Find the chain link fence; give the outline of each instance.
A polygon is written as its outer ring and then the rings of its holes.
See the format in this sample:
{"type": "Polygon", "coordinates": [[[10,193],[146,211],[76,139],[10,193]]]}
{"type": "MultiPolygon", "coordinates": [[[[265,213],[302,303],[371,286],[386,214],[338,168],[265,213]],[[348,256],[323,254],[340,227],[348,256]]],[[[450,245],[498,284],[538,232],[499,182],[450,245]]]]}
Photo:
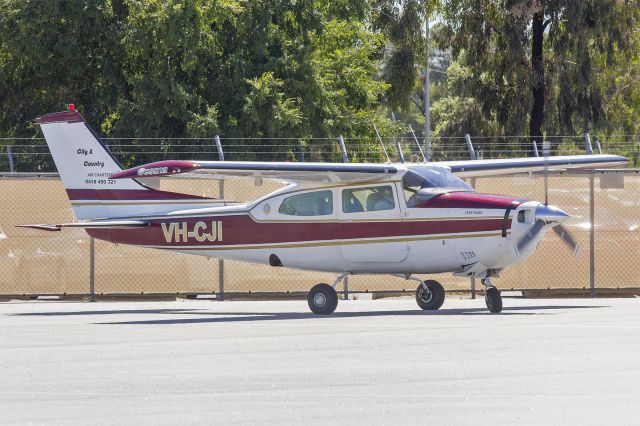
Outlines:
{"type": "MultiPolygon", "coordinates": [[[[423,151],[422,142],[412,134],[394,137],[328,138],[226,138],[222,137],[202,138],[107,138],[101,139],[116,157],[127,167],[163,160],[219,160],[274,161],[341,162],[345,156],[351,161],[364,162],[398,161],[423,162],[423,151]]],[[[534,156],[536,152],[542,156],[542,146],[533,145],[529,138],[524,136],[466,136],[457,137],[433,137],[431,144],[431,161],[470,159],[473,155],[480,159],[534,156]]],[[[585,134],[580,136],[547,136],[552,155],[565,155],[604,152],[628,157],[632,167],[640,167],[640,135],[594,136],[585,134]]],[[[55,172],[56,168],[44,138],[0,138],[0,172],[55,172]]]]}
{"type": "MultiPolygon", "coordinates": [[[[89,295],[91,280],[97,295],[140,294],[191,294],[214,293],[220,297],[222,289],[226,294],[271,293],[303,293],[318,282],[333,282],[335,275],[213,259],[196,256],[95,241],[92,269],[90,252],[91,240],[82,229],[69,229],[50,233],[14,227],[19,224],[73,222],[73,214],[63,186],[56,174],[13,174],[0,174],[0,295],[89,295]]],[[[534,254],[524,263],[505,270],[494,283],[501,289],[527,290],[536,289],[619,289],[640,288],[640,275],[634,267],[640,258],[640,170],[625,169],[613,171],[597,171],[592,174],[575,172],[554,174],[548,177],[548,202],[559,206],[572,215],[566,225],[580,243],[581,252],[575,257],[553,233],[548,233],[534,254]]],[[[260,186],[241,180],[220,182],[202,179],[175,178],[161,180],[161,189],[218,198],[223,192],[226,199],[240,201],[254,199],[280,186],[266,181],[260,186]]],[[[536,175],[478,178],[474,183],[480,192],[512,195],[544,201],[544,178],[536,175]]],[[[352,292],[413,292],[416,283],[388,275],[349,276],[348,289],[352,292]]],[[[470,291],[470,279],[441,274],[431,277],[442,282],[447,290],[470,291]]]]}

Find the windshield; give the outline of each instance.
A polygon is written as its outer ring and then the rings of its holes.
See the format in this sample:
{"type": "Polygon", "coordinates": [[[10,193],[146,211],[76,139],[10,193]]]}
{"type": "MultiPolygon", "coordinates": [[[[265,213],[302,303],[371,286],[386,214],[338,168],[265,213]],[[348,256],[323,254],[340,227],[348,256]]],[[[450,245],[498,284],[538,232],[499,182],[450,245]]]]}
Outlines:
{"type": "Polygon", "coordinates": [[[443,189],[449,191],[474,191],[474,189],[464,181],[453,174],[448,169],[437,167],[411,167],[407,173],[403,176],[403,187],[408,190],[412,190],[417,191],[426,188],[443,189]]]}
{"type": "Polygon", "coordinates": [[[473,188],[461,179],[451,173],[448,169],[430,166],[423,166],[421,167],[411,167],[403,177],[403,188],[407,207],[418,207],[424,200],[445,192],[462,191],[474,191],[473,188]]]}

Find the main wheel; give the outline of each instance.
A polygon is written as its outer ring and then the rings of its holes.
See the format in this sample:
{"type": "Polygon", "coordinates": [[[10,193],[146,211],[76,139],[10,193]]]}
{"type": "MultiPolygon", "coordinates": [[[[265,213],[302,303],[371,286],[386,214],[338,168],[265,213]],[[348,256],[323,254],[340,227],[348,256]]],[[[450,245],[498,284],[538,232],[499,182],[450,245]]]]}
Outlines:
{"type": "Polygon", "coordinates": [[[499,291],[494,287],[488,287],[485,292],[485,299],[486,305],[488,309],[491,313],[500,313],[502,309],[502,299],[499,291]]]}
{"type": "Polygon", "coordinates": [[[327,315],[334,312],[338,303],[338,297],[334,288],[327,284],[322,283],[316,285],[309,291],[307,299],[308,299],[308,305],[313,313],[321,315],[327,315]]]}
{"type": "Polygon", "coordinates": [[[418,285],[416,292],[416,301],[419,307],[424,310],[438,310],[442,305],[445,298],[445,293],[444,289],[440,283],[434,280],[428,280],[423,282],[426,286],[428,291],[425,290],[422,284],[418,285]]]}

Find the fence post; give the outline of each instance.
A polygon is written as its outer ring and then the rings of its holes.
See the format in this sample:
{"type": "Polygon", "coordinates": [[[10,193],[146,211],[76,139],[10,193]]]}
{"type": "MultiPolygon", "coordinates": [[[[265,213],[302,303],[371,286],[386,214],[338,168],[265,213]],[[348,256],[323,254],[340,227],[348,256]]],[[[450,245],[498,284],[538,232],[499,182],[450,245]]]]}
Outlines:
{"type": "Polygon", "coordinates": [[[585,133],[584,136],[585,141],[586,153],[589,155],[593,155],[593,150],[591,141],[589,133],[585,133]]]}
{"type": "Polygon", "coordinates": [[[9,170],[12,174],[15,171],[14,166],[14,161],[12,152],[11,145],[7,145],[6,147],[9,164],[9,170]]]}
{"type": "MultiPolygon", "coordinates": [[[[472,276],[470,279],[470,285],[471,299],[476,299],[476,281],[475,277],[472,276]]],[[[475,190],[476,188],[476,179],[477,178],[474,177],[470,178],[470,184],[475,190]]]]}
{"type": "Polygon", "coordinates": [[[471,160],[476,160],[477,158],[476,154],[473,147],[470,135],[469,134],[465,134],[465,138],[470,157],[471,157],[471,160]]]}
{"type": "Polygon", "coordinates": [[[348,162],[348,158],[346,149],[343,137],[342,135],[339,135],[338,140],[340,147],[342,155],[342,159],[343,163],[347,163],[348,162]]]}
{"type": "Polygon", "coordinates": [[[401,146],[399,141],[396,141],[396,145],[399,155],[400,162],[403,163],[405,162],[405,159],[402,151],[401,146]]]}
{"type": "MultiPolygon", "coordinates": [[[[219,288],[218,293],[216,297],[218,301],[224,301],[224,259],[218,259],[218,276],[219,288]]],[[[216,135],[215,140],[219,158],[219,161],[224,161],[224,153],[221,144],[220,139],[218,135],[216,135]]],[[[224,200],[224,179],[220,179],[218,185],[219,183],[219,199],[224,200]]]]}
{"type": "Polygon", "coordinates": [[[7,145],[7,157],[9,157],[9,170],[12,174],[15,170],[15,168],[13,162],[13,152],[11,152],[11,145],[7,145]]]}
{"type": "Polygon", "coordinates": [[[219,158],[219,161],[224,161],[224,155],[223,150],[221,146],[221,143],[219,135],[216,135],[215,137],[215,141],[219,158]]]}
{"type": "Polygon", "coordinates": [[[95,295],[95,241],[93,237],[90,237],[89,240],[90,243],[89,250],[89,299],[90,302],[96,302],[95,295]]]}
{"type": "Polygon", "coordinates": [[[471,295],[471,299],[476,299],[476,286],[475,277],[471,277],[470,280],[471,295]]]}
{"type": "Polygon", "coordinates": [[[428,162],[426,157],[423,152],[419,142],[411,125],[410,123],[409,126],[409,127],[417,146],[418,150],[423,158],[423,162],[428,162]]]}
{"type": "MultiPolygon", "coordinates": [[[[218,259],[218,270],[219,292],[218,290],[217,300],[224,301],[224,259],[218,259]]],[[[219,198],[224,200],[224,181],[222,178],[219,182],[219,198]]]]}
{"type": "Polygon", "coordinates": [[[343,283],[343,294],[344,300],[349,300],[349,294],[348,279],[348,275],[344,278],[343,283]]]}
{"type": "Polygon", "coordinates": [[[593,170],[589,174],[590,196],[589,202],[590,214],[590,237],[589,241],[590,251],[589,268],[590,290],[592,299],[596,297],[595,284],[595,191],[594,182],[595,178],[593,170]]]}

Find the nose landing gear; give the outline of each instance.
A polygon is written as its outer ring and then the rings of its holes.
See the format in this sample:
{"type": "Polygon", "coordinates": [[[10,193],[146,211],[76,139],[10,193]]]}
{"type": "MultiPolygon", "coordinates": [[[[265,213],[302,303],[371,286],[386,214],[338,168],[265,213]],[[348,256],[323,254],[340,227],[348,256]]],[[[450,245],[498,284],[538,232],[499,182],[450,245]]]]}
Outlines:
{"type": "Polygon", "coordinates": [[[485,299],[486,305],[488,309],[491,313],[500,313],[502,309],[502,299],[500,293],[497,288],[492,285],[489,277],[485,277],[487,278],[481,280],[481,282],[485,287],[485,299]]]}

